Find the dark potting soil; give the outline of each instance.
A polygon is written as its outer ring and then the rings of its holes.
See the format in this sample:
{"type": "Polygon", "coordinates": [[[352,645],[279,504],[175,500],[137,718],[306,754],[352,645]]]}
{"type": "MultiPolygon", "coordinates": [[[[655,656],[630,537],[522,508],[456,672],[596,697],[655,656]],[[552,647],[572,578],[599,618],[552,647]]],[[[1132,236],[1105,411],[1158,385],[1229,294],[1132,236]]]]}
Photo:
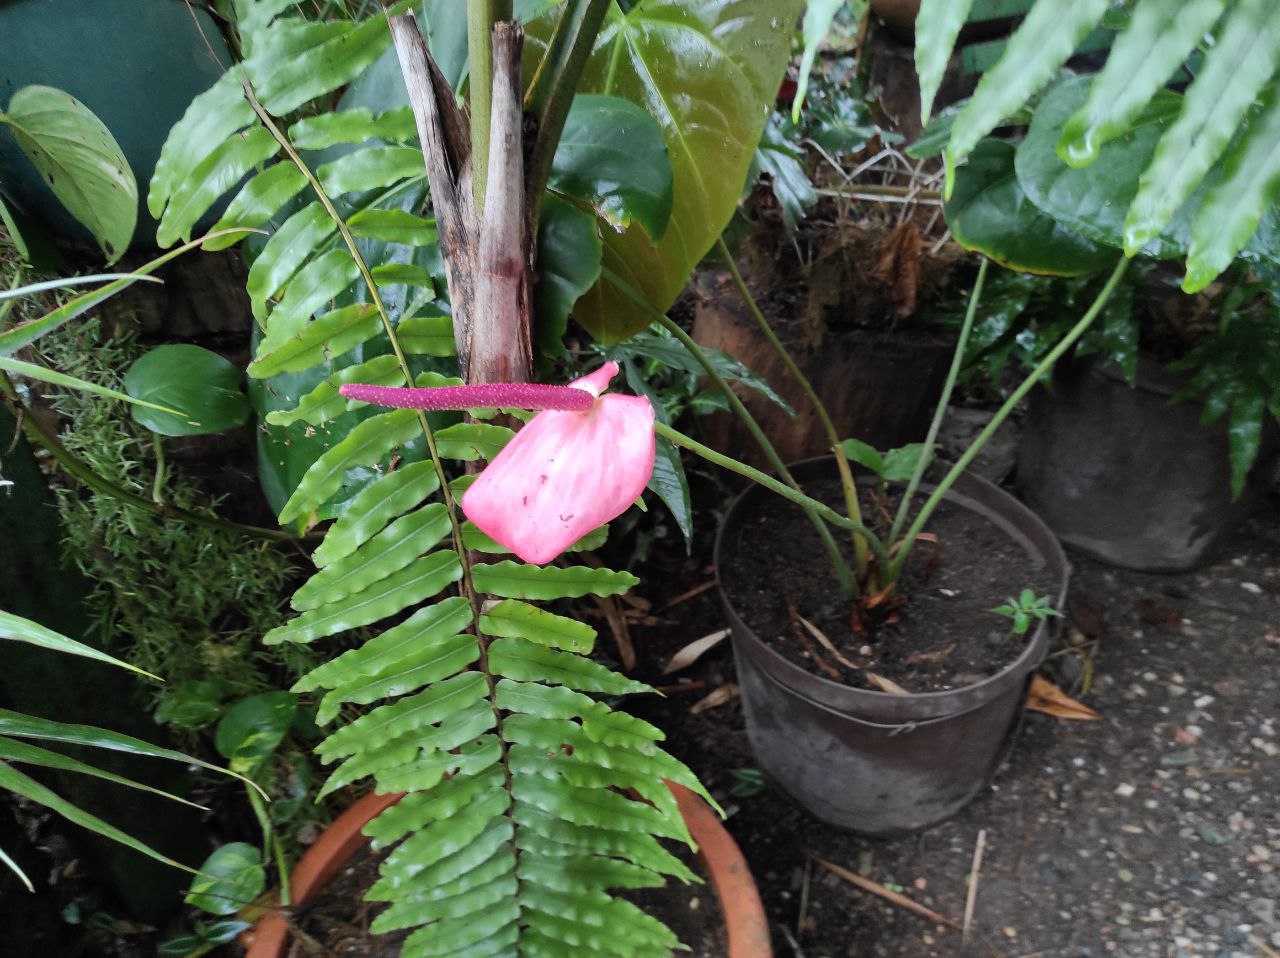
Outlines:
{"type": "MultiPolygon", "coordinates": [[[[307,958],[314,954],[361,958],[398,958],[411,929],[379,935],[369,931],[372,921],[385,905],[363,901],[364,894],[377,879],[379,866],[386,853],[364,846],[313,901],[294,909],[293,924],[296,934],[287,958],[307,958]]],[[[679,953],[690,958],[724,958],[728,953],[726,931],[718,902],[709,884],[684,884],[672,878],[664,887],[631,891],[621,895],[667,925],[690,950],[679,953]]],[[[698,875],[705,872],[696,855],[681,845],[670,850],[698,875]]]]}
{"type": "MultiPolygon", "coordinates": [[[[990,610],[1026,588],[1057,603],[1056,583],[1044,564],[1032,558],[1015,540],[977,514],[944,502],[926,528],[938,541],[918,541],[899,583],[906,601],[892,620],[863,635],[855,631],[851,605],[837,589],[824,549],[805,513],[778,497],[757,499],[756,510],[724,544],[720,574],[726,592],[744,622],[780,654],[809,671],[862,689],[879,690],[867,673],[886,678],[912,693],[943,691],[972,684],[1000,671],[1020,654],[1027,638],[1011,634],[1010,620],[990,610]],[[806,618],[832,642],[840,657],[823,648],[797,619],[806,618]]],[[[843,496],[834,479],[805,483],[805,492],[841,510],[843,496]]],[[[864,494],[864,516],[875,516],[883,508],[864,494]]],[[[897,504],[892,498],[882,506],[890,515],[897,504]]],[[[853,556],[847,535],[837,539],[853,556]]]]}

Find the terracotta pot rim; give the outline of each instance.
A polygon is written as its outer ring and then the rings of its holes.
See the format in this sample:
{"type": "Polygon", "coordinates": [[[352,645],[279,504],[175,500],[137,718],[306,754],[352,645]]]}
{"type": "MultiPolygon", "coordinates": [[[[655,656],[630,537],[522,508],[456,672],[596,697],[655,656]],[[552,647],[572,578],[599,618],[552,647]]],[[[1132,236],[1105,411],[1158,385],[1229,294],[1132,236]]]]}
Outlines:
{"type": "MultiPolygon", "coordinates": [[[[756,884],[742,851],[717,816],[703,800],[683,786],[668,782],[705,866],[709,884],[716,895],[727,931],[729,958],[772,958],[768,921],[756,884]]],[[[371,793],[360,799],[339,816],[300,859],[294,869],[291,884],[295,906],[314,898],[367,841],[362,833],[363,826],[401,798],[401,794],[381,795],[371,793]]],[[[290,939],[288,922],[281,911],[270,911],[245,934],[246,958],[284,958],[290,939]]]]}

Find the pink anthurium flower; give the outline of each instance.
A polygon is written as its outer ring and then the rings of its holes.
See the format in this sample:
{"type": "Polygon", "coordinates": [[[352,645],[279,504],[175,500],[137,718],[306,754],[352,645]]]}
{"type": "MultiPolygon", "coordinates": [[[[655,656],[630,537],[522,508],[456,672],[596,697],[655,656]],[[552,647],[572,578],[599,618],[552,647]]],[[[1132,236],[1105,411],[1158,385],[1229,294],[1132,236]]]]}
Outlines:
{"type": "Polygon", "coordinates": [[[619,369],[612,361],[566,387],[523,383],[449,387],[429,389],[344,385],[339,390],[344,397],[399,408],[452,409],[495,407],[543,410],[525,425],[467,489],[462,500],[463,512],[482,531],[526,562],[545,563],[554,559],[590,531],[619,516],[641,495],[652,473],[655,456],[654,411],[648,398],[617,394],[601,395],[619,369]]]}

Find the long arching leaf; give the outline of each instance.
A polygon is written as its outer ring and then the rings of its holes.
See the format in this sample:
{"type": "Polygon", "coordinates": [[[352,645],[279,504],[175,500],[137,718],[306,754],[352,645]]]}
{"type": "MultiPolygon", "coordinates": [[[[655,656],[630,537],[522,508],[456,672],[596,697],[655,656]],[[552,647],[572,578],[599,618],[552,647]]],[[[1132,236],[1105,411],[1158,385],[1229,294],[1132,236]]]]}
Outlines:
{"type": "Polygon", "coordinates": [[[968,17],[973,5],[973,0],[921,0],[915,23],[915,59],[920,86],[921,110],[921,124],[927,125],[932,114],[932,107],[960,31],[968,17]]]}

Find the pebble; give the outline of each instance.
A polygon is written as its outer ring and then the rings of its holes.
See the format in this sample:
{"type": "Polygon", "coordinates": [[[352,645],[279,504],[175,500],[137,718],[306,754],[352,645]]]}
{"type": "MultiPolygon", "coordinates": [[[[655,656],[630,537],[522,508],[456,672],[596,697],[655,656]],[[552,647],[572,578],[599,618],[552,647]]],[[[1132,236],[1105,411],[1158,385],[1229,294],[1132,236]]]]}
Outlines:
{"type": "Polygon", "coordinates": [[[1207,694],[1196,697],[1193,702],[1194,707],[1198,709],[1203,709],[1214,703],[1215,697],[1207,694]]]}
{"type": "Polygon", "coordinates": [[[1130,797],[1135,794],[1136,789],[1132,784],[1122,783],[1116,787],[1115,792],[1118,795],[1122,797],[1130,797]]]}
{"type": "Polygon", "coordinates": [[[1250,593],[1256,595],[1261,595],[1263,591],[1259,584],[1252,582],[1246,581],[1240,583],[1241,588],[1250,593]]]}

